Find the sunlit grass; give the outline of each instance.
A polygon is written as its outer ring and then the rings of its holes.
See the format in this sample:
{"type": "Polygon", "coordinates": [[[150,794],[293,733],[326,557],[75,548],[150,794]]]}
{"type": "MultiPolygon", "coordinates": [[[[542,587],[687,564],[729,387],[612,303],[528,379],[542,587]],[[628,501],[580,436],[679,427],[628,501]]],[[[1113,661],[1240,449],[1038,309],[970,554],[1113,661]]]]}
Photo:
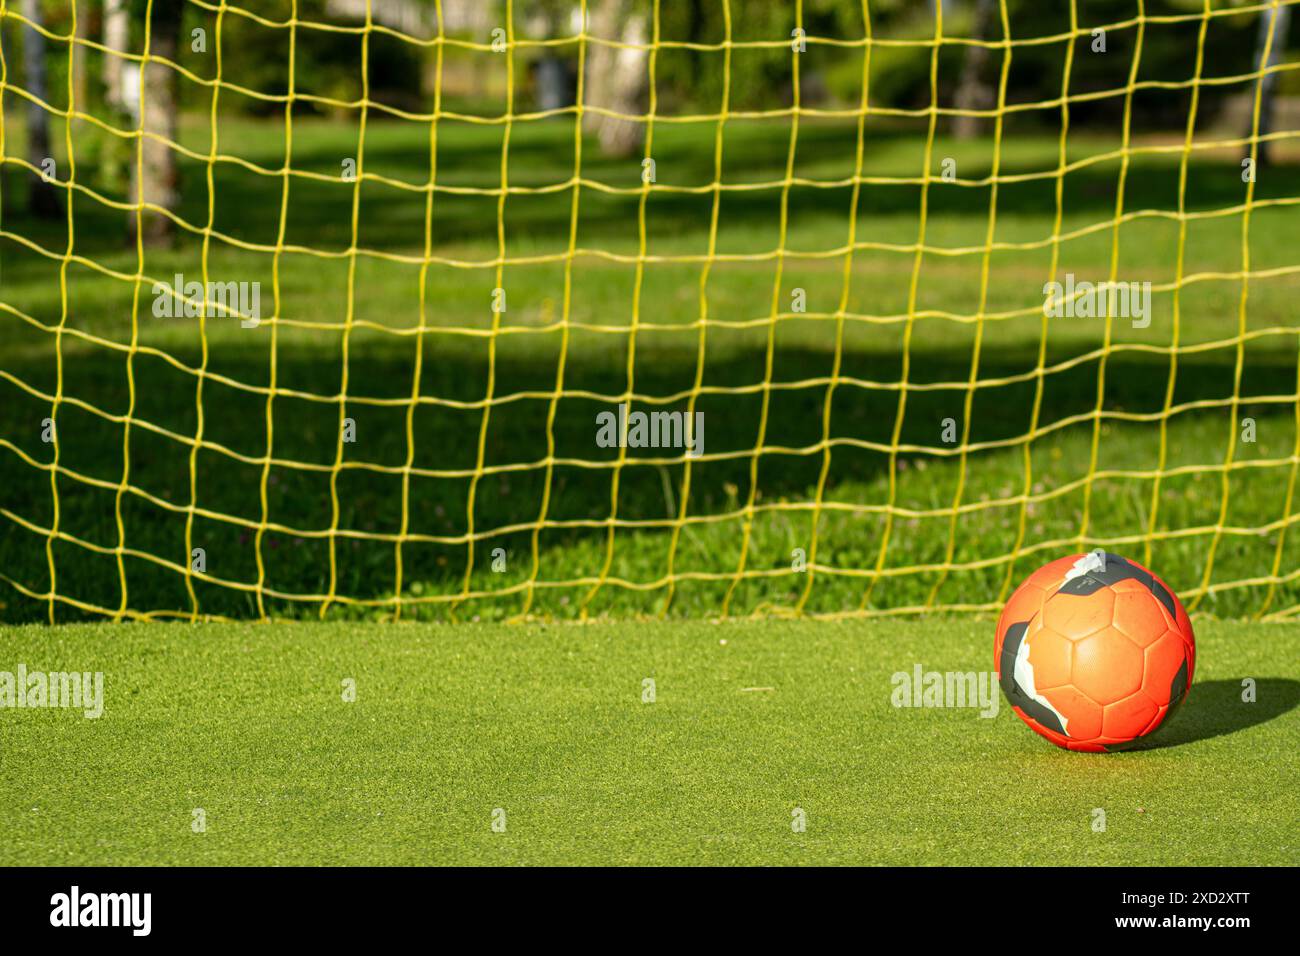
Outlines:
{"type": "Polygon", "coordinates": [[[1199,621],[1197,672],[1185,706],[1140,751],[1099,755],[1060,751],[1026,728],[993,688],[998,709],[892,707],[896,673],[991,671],[991,623],[934,616],[926,621],[785,622],[483,626],[331,624],[0,627],[4,670],[102,672],[104,714],[90,721],[74,710],[14,710],[5,712],[5,765],[43,771],[0,776],[0,863],[8,865],[404,865],[408,864],[961,865],[1263,865],[1294,863],[1300,686],[1281,662],[1296,659],[1300,629],[1294,625],[1199,621]],[[1246,676],[1257,691],[1252,703],[1241,699],[1246,676]],[[1105,812],[1105,832],[1093,830],[1098,808],[1105,812]]]}

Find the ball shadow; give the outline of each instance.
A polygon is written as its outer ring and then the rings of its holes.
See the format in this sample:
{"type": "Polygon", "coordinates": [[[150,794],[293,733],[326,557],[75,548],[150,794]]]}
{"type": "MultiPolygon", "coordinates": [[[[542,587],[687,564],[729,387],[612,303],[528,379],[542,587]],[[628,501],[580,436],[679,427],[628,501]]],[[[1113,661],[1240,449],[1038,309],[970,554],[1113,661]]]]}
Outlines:
{"type": "Polygon", "coordinates": [[[1229,679],[1194,683],[1183,706],[1151,737],[1134,745],[1130,750],[1148,750],[1172,747],[1234,733],[1269,721],[1295,708],[1300,702],[1300,681],[1284,678],[1257,678],[1255,689],[1256,699],[1252,702],[1243,701],[1242,679],[1229,679]]]}

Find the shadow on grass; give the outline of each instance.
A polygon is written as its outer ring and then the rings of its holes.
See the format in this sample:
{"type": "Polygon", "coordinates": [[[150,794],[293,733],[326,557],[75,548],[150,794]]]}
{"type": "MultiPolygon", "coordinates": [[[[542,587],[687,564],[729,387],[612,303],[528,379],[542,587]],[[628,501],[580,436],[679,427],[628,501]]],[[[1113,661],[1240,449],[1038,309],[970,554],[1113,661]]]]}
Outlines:
{"type": "MultiPolygon", "coordinates": [[[[327,591],[332,490],[338,493],[337,527],[343,530],[339,593],[384,597],[395,589],[394,544],[378,536],[408,533],[441,538],[404,545],[405,582],[418,581],[440,592],[458,591],[468,561],[482,570],[498,547],[527,560],[544,499],[547,528],[537,543],[544,554],[567,552],[597,563],[605,546],[617,449],[595,446],[596,415],[614,406],[573,389],[617,398],[628,385],[622,362],[581,351],[569,356],[563,397],[550,409],[557,355],[535,347],[496,358],[497,395],[533,391],[530,397],[493,406],[485,429],[481,404],[488,363],[476,343],[437,344],[422,367],[419,393],[469,406],[422,405],[413,416],[414,467],[439,474],[414,477],[405,495],[401,472],[407,460],[407,403],[345,406],[359,437],[344,459],[382,468],[349,468],[330,478],[338,447],[339,405],[277,394],[268,436],[266,396],[206,381],[203,449],[192,461],[189,440],[198,430],[195,378],[145,354],[133,361],[134,403],[130,404],[123,360],[69,349],[61,362],[66,395],[139,424],[129,430],[66,400],[57,410],[61,468],[71,470],[57,479],[60,532],[100,545],[98,554],[62,540],[53,546],[59,589],[110,608],[119,601],[119,569],[113,557],[119,508],[130,549],[175,560],[185,557],[191,469],[200,508],[191,536],[230,580],[257,581],[255,528],[263,516],[261,455],[272,445],[265,516],[281,527],[264,542],[268,583],[286,593],[327,591]],[[130,484],[142,492],[115,499],[129,445],[130,484]],[[453,540],[472,531],[476,544],[453,540]]],[[[691,465],[689,515],[731,517],[700,529],[703,571],[730,570],[741,526],[734,513],[746,499],[807,501],[819,481],[827,386],[823,383],[771,392],[760,456],[753,458],[765,405],[760,391],[701,394],[696,409],[706,417],[706,457],[691,465]]],[[[617,485],[618,518],[647,523],[636,572],[647,580],[664,571],[662,552],[686,477],[679,450],[629,449],[617,485]]],[[[830,438],[890,444],[898,406],[896,390],[841,385],[830,401],[830,438]]],[[[1007,440],[1025,434],[1032,424],[1034,383],[1021,382],[978,391],[972,407],[971,441],[1007,440]]],[[[1159,413],[1169,372],[1159,357],[1119,352],[1108,370],[1107,406],[1159,413]]],[[[349,356],[348,396],[409,396],[414,369],[411,351],[377,345],[349,356]]],[[[0,448],[4,507],[40,529],[54,521],[50,476],[0,448]]],[[[48,402],[0,382],[0,434],[42,464],[53,457],[39,427],[51,410],[48,402]]],[[[1075,430],[1086,434],[1095,395],[1096,363],[1085,363],[1048,378],[1039,404],[1042,423],[1084,415],[1075,430]]],[[[888,474],[888,454],[840,441],[825,481],[827,499],[861,500],[861,486],[888,474]]],[[[280,352],[277,385],[320,396],[337,394],[342,358],[322,348],[280,352]]],[[[934,389],[909,394],[901,441],[940,451],[936,422],[962,416],[962,390],[934,389]]],[[[38,591],[49,586],[44,535],[6,523],[0,542],[0,569],[38,591]]],[[[1181,361],[1176,399],[1195,402],[1231,393],[1232,355],[1209,353],[1181,361]]],[[[858,568],[875,558],[879,521],[860,516],[846,526],[830,525],[825,561],[858,568]]],[[[666,349],[636,372],[637,392],[662,396],[691,384],[697,355],[666,349]]],[[[187,607],[180,574],[133,558],[131,600],[142,606],[187,607]]],[[[1016,490],[1020,459],[994,451],[973,454],[965,501],[1016,490]]],[[[829,372],[833,352],[805,346],[777,351],[772,381],[798,383],[829,372]]],[[[1186,497],[1190,487],[1170,479],[1161,516],[1174,527],[1198,525],[1217,514],[1218,496],[1186,497]]],[[[972,518],[958,529],[956,559],[1006,549],[1016,512],[1007,510],[1003,527],[972,518]]],[[[929,506],[951,501],[950,466],[908,469],[900,504],[929,506]]],[[[706,383],[730,388],[763,380],[762,352],[740,349],[707,364],[706,383]]],[[[895,534],[893,562],[921,562],[949,531],[946,523],[913,524],[895,534]]],[[[219,350],[211,364],[239,382],[266,384],[268,356],[247,346],[219,350]]],[[[901,356],[859,345],[844,355],[844,368],[873,381],[898,381],[901,356]]],[[[804,512],[784,521],[760,550],[766,567],[786,567],[791,548],[808,539],[810,516],[804,512]]],[[[1294,381],[1294,358],[1274,353],[1251,361],[1251,389],[1283,391],[1294,381]]],[[[927,380],[960,382],[970,359],[935,349],[912,355],[927,380]]],[[[1274,469],[1272,484],[1250,484],[1254,471],[1235,477],[1237,498],[1260,510],[1273,508],[1284,475],[1274,469]]],[[[1129,524],[1144,519],[1127,495],[1098,494],[1096,518],[1129,524]]],[[[9,360],[6,371],[50,391],[57,387],[48,358],[9,360]]],[[[985,357],[981,374],[1002,377],[1033,368],[1034,356],[1009,350],[985,357]]],[[[212,586],[202,605],[215,614],[248,615],[246,596],[212,586]]],[[[1146,462],[1139,445],[1154,438],[1150,426],[1135,434],[1113,426],[1130,465],[1146,462]]],[[[1193,579],[1202,557],[1189,545],[1184,568],[1166,559],[1161,568],[1177,579],[1193,579]]],[[[15,600],[0,618],[33,619],[42,609],[15,600]]],[[[897,605],[926,598],[893,582],[886,598],[897,605]]],[[[1049,509],[1072,528],[1077,500],[1067,497],[1049,509]]],[[[1193,689],[1190,714],[1198,722],[1201,695],[1216,699],[1212,685],[1193,689]]],[[[1059,478],[1087,465],[1039,461],[1059,478]]],[[[996,594],[997,582],[965,583],[963,593],[996,594]]],[[[1268,517],[1263,510],[1237,518],[1249,524],[1268,517]]],[[[197,365],[200,356],[173,349],[181,359],[197,365]]],[[[574,564],[559,575],[590,571],[574,564]]]]}
{"type": "Polygon", "coordinates": [[[1261,678],[1256,681],[1256,701],[1248,703],[1242,700],[1243,688],[1241,678],[1194,683],[1185,703],[1169,723],[1148,741],[1134,746],[1131,750],[1156,750],[1232,734],[1265,723],[1290,711],[1300,705],[1300,681],[1284,678],[1261,678]]]}

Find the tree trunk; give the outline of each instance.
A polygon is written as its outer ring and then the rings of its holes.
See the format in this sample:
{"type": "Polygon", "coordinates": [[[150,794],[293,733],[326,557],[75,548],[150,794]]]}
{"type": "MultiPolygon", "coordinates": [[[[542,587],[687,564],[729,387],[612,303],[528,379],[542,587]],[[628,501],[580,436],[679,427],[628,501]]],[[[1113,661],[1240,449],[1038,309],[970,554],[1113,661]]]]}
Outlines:
{"type": "MultiPolygon", "coordinates": [[[[990,48],[980,45],[967,46],[959,87],[956,93],[955,106],[958,110],[969,111],[990,108],[994,102],[994,95],[986,75],[990,48]]],[[[982,41],[987,40],[993,24],[994,0],[976,0],[971,38],[982,41]]],[[[986,118],[963,112],[954,117],[952,131],[955,138],[963,140],[972,139],[982,134],[987,125],[986,118]]]]}
{"type": "MultiPolygon", "coordinates": [[[[641,115],[644,111],[643,103],[648,87],[648,59],[646,50],[592,43],[588,45],[584,98],[585,104],[627,115],[641,115]]],[[[645,123],[597,112],[587,112],[584,117],[587,131],[596,135],[605,154],[616,157],[630,157],[643,148],[645,123]]],[[[633,14],[628,0],[600,0],[592,16],[592,32],[595,36],[616,40],[622,43],[643,45],[648,41],[645,16],[633,14]]]]}
{"type": "MultiPolygon", "coordinates": [[[[706,27],[706,16],[704,8],[704,0],[691,0],[687,40],[693,43],[706,43],[705,31],[706,27]]],[[[705,71],[705,57],[711,55],[699,50],[689,51],[691,73],[690,77],[692,86],[697,90],[702,88],[705,71]]]]}
{"type": "MultiPolygon", "coordinates": [[[[1261,13],[1255,61],[1262,69],[1275,66],[1280,62],[1286,45],[1290,22],[1291,6],[1276,6],[1261,13]],[[1268,41],[1270,22],[1275,20],[1272,44],[1267,65],[1261,62],[1268,41]]],[[[1262,76],[1260,80],[1260,107],[1259,136],[1263,137],[1271,131],[1274,123],[1275,97],[1278,74],[1273,72],[1262,76]]],[[[1261,167],[1270,162],[1270,142],[1262,141],[1257,144],[1257,162],[1261,167]]],[[[1253,135],[1253,128],[1246,131],[1247,139],[1253,135]]],[[[1250,155],[1250,144],[1246,145],[1246,156],[1250,155]]],[[[1251,121],[1253,127],[1253,114],[1251,121]]]]}
{"type": "MultiPolygon", "coordinates": [[[[179,178],[176,152],[170,144],[178,139],[178,116],[177,75],[174,70],[155,61],[154,56],[177,62],[180,36],[180,5],[154,3],[150,43],[150,62],[142,67],[140,81],[143,92],[143,112],[139,122],[143,135],[141,160],[133,165],[132,199],[175,212],[179,204],[179,178]]],[[[172,241],[175,226],[169,217],[146,209],[141,216],[144,243],[151,245],[166,245],[172,241]]],[[[134,229],[135,217],[132,212],[130,220],[134,229]]]]}
{"type": "Polygon", "coordinates": [[[129,19],[127,6],[128,0],[104,0],[102,31],[102,42],[109,52],[103,54],[102,74],[105,102],[114,107],[122,109],[122,56],[126,51],[129,40],[129,19]]]}
{"type": "Polygon", "coordinates": [[[72,93],[75,107],[84,110],[88,107],[86,96],[86,48],[83,41],[89,38],[88,28],[89,10],[76,7],[75,1],[73,5],[76,18],[75,41],[73,45],[71,67],[73,75],[72,93]]]}
{"type": "Polygon", "coordinates": [[[540,56],[536,63],[535,72],[535,81],[537,108],[542,111],[556,111],[571,105],[572,101],[564,61],[548,50],[540,56]]]}
{"type": "MultiPolygon", "coordinates": [[[[49,123],[49,114],[43,105],[28,101],[27,106],[27,159],[39,171],[30,181],[27,200],[28,210],[32,215],[44,218],[54,218],[60,216],[62,212],[56,196],[56,186],[42,178],[51,157],[49,123]]],[[[24,35],[24,66],[27,91],[43,102],[48,102],[45,37],[39,31],[29,28],[24,35]]],[[[30,22],[44,24],[40,0],[23,0],[22,13],[30,22]]]]}

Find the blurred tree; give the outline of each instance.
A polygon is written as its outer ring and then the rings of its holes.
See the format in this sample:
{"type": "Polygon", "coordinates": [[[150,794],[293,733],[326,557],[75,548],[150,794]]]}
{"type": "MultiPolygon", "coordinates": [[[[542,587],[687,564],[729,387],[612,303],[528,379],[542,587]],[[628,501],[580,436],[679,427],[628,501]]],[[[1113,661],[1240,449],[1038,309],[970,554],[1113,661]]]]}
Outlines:
{"type": "MultiPolygon", "coordinates": [[[[995,104],[995,96],[988,71],[989,47],[981,45],[971,45],[967,48],[955,99],[955,108],[964,111],[987,110],[995,104]]],[[[974,0],[973,23],[970,35],[974,40],[987,41],[990,37],[999,7],[997,0],[974,0]]],[[[972,139],[982,134],[987,125],[985,118],[963,111],[953,119],[953,135],[959,139],[972,139]]]]}
{"type": "Polygon", "coordinates": [[[591,16],[590,33],[600,38],[617,42],[617,46],[606,43],[589,43],[587,53],[587,73],[584,85],[584,105],[611,112],[588,111],[585,115],[585,128],[597,137],[606,155],[628,157],[639,151],[644,141],[645,123],[625,117],[644,114],[644,102],[648,84],[648,58],[644,45],[648,42],[646,14],[634,0],[596,0],[591,16]]]}
{"type": "MultiPolygon", "coordinates": [[[[537,109],[545,111],[558,110],[573,104],[574,93],[569,64],[556,46],[546,46],[539,50],[531,66],[531,72],[537,109]]],[[[580,9],[569,0],[532,0],[525,12],[530,33],[543,38],[560,38],[570,35],[571,25],[580,9]]]]}
{"type": "MultiPolygon", "coordinates": [[[[159,63],[159,58],[178,63],[183,6],[163,0],[155,0],[150,6],[148,61],[141,67],[140,80],[142,109],[138,122],[142,134],[138,161],[133,166],[132,202],[152,204],[168,211],[176,210],[179,203],[179,176],[176,150],[173,145],[178,135],[178,74],[172,66],[159,63]]],[[[142,239],[148,245],[167,245],[174,237],[174,223],[170,217],[160,213],[146,211],[141,217],[142,239]]],[[[133,214],[128,217],[132,231],[137,223],[133,214]]]]}
{"type": "MultiPolygon", "coordinates": [[[[45,171],[51,158],[49,120],[49,113],[45,104],[49,98],[46,79],[46,47],[44,35],[37,29],[29,27],[24,34],[24,67],[27,90],[36,101],[27,102],[27,159],[39,171],[45,171]]],[[[57,199],[54,185],[38,174],[33,176],[30,182],[27,200],[29,213],[45,218],[58,217],[62,211],[57,199]]],[[[21,10],[24,17],[36,26],[44,26],[44,13],[41,0],[23,0],[21,10]]]]}
{"type": "MultiPolygon", "coordinates": [[[[1264,70],[1280,63],[1289,37],[1291,6],[1276,5],[1262,11],[1260,15],[1255,61],[1259,69],[1264,70]],[[1270,31],[1272,35],[1271,47],[1269,43],[1270,31]]],[[[1259,80],[1260,107],[1259,136],[1263,137],[1273,130],[1276,105],[1276,91],[1278,76],[1277,72],[1266,72],[1259,80]]],[[[1262,139],[1257,146],[1257,164],[1267,165],[1271,158],[1271,142],[1262,139]]],[[[1251,127],[1245,134],[1248,138],[1254,133],[1252,116],[1251,127]]],[[[1250,143],[1246,148],[1246,156],[1250,155],[1250,143]]]]}
{"type": "MultiPolygon", "coordinates": [[[[361,99],[362,80],[361,57],[363,39],[360,33],[299,27],[293,34],[295,92],[351,103],[361,99]]],[[[223,75],[243,87],[271,96],[283,96],[288,89],[289,30],[269,27],[247,17],[227,15],[222,19],[221,36],[223,75]]],[[[364,40],[369,46],[369,87],[372,101],[412,110],[428,108],[425,76],[434,81],[423,58],[428,50],[385,31],[371,30],[364,40]]],[[[410,3],[393,7],[370,7],[373,21],[405,36],[435,33],[437,29],[432,0],[420,0],[423,7],[410,3]],[[412,10],[428,9],[424,26],[411,25],[412,10]]],[[[210,37],[207,52],[195,53],[186,43],[181,51],[181,63],[201,76],[212,75],[216,12],[174,0],[154,0],[155,6],[162,3],[184,9],[186,35],[192,27],[206,27],[210,37]]],[[[357,26],[364,22],[365,2],[336,5],[327,0],[296,0],[299,22],[357,26]]],[[[236,107],[254,115],[282,116],[284,102],[257,98],[222,96],[224,108],[236,107]]],[[[181,87],[186,107],[207,109],[212,93],[207,86],[186,82],[181,87]]],[[[297,114],[330,111],[329,107],[298,98],[293,106],[297,114]]],[[[454,5],[443,0],[444,20],[460,22],[449,13],[454,5]]],[[[347,107],[334,107],[342,116],[349,112],[347,107]]]]}
{"type": "MultiPolygon", "coordinates": [[[[970,0],[956,10],[952,28],[966,35],[1001,40],[1000,13],[1004,2],[1013,37],[1009,83],[1012,99],[1020,103],[1049,102],[1060,98],[1066,43],[1075,44],[1075,57],[1069,80],[1071,125],[1114,124],[1125,110],[1127,70],[1137,52],[1138,30],[1136,25],[1106,30],[1104,52],[1093,48],[1093,30],[1106,25],[1130,21],[1134,13],[1132,0],[1091,0],[1077,5],[1079,35],[1072,40],[1033,44],[1016,41],[1068,34],[1071,20],[1065,5],[1026,0],[970,0]],[[973,13],[965,27],[962,13],[973,13]]],[[[1191,80],[1205,0],[1146,0],[1138,79],[1185,82],[1191,80]]],[[[981,55],[968,46],[959,69],[953,69],[941,53],[940,98],[960,106],[973,100],[991,104],[1004,53],[993,47],[981,55]]],[[[1205,61],[1219,76],[1255,71],[1250,33],[1258,21],[1248,16],[1216,16],[1205,38],[1205,61]]],[[[892,105],[924,105],[929,100],[928,49],[885,50],[881,51],[892,75],[873,85],[873,100],[887,96],[892,105]],[[927,71],[915,68],[918,60],[926,61],[927,71]]],[[[1179,129],[1185,123],[1191,95],[1189,88],[1138,87],[1131,96],[1133,124],[1138,129],[1179,129]]],[[[1199,123],[1212,122],[1229,98],[1242,88],[1216,83],[1200,87],[1199,123]]],[[[1056,123],[1060,111],[1047,109],[1022,112],[1020,120],[1056,123]]],[[[1212,10],[1232,7],[1235,0],[1212,0],[1212,10]]],[[[967,132],[960,120],[953,124],[954,134],[967,132]]],[[[944,33],[949,33],[950,24],[945,6],[944,33]]],[[[1280,57],[1284,40],[1273,47],[1280,57]]]]}
{"type": "Polygon", "coordinates": [[[129,40],[130,17],[127,0],[103,0],[102,27],[102,42],[106,50],[103,57],[101,74],[106,102],[111,106],[122,109],[122,69],[129,40]]]}
{"type": "Polygon", "coordinates": [[[80,7],[73,3],[69,6],[69,13],[75,21],[75,27],[70,24],[70,29],[76,33],[71,49],[70,66],[73,72],[72,93],[73,99],[78,108],[84,110],[90,105],[87,99],[86,70],[87,49],[84,42],[89,36],[88,28],[92,13],[86,4],[80,7]]]}
{"type": "MultiPolygon", "coordinates": [[[[802,27],[809,39],[801,71],[805,104],[824,96],[840,104],[856,104],[861,93],[864,36],[900,41],[871,47],[871,105],[925,109],[930,103],[930,59],[938,56],[939,102],[966,111],[990,109],[1005,53],[1001,48],[945,43],[934,49],[935,0],[803,0],[797,24],[795,3],[753,0],[658,0],[659,33],[667,42],[656,51],[660,110],[712,114],[720,110],[724,80],[729,81],[729,109],[769,110],[792,102],[792,29],[802,27]],[[730,22],[730,58],[721,46],[730,22]]],[[[1069,86],[1072,125],[1114,124],[1124,109],[1126,78],[1139,31],[1130,26],[1109,31],[1105,54],[1091,50],[1091,28],[1131,20],[1133,0],[1093,0],[1076,4],[1080,33],[1073,41],[1025,44],[1026,39],[1065,35],[1070,26],[1069,6],[1037,0],[943,0],[943,34],[999,40],[1004,6],[1012,28],[1010,99],[1018,103],[1051,102],[1060,96],[1066,45],[1076,44],[1069,86]]],[[[653,0],[587,0],[588,35],[610,41],[586,44],[585,126],[612,154],[634,155],[643,141],[653,0]]],[[[1139,80],[1188,81],[1205,0],[1146,0],[1139,80]],[[1186,20],[1158,19],[1173,12],[1186,20]]],[[[295,40],[296,91],[350,104],[361,96],[359,33],[298,28],[295,40]]],[[[223,71],[235,83],[263,94],[282,95],[287,87],[288,32],[242,16],[225,16],[222,29],[223,71]]],[[[425,62],[431,49],[379,30],[369,33],[371,99],[411,110],[427,107],[433,76],[425,62]]],[[[1273,63],[1287,55],[1289,5],[1273,13],[1214,17],[1206,38],[1205,59],[1221,76],[1258,69],[1257,31],[1276,17],[1273,63]]],[[[519,83],[531,81],[534,107],[553,111],[573,103],[578,56],[577,43],[520,47],[519,83]]],[[[575,34],[579,0],[513,0],[517,34],[562,39],[575,34]]],[[[1179,128],[1185,120],[1191,90],[1144,86],[1132,95],[1133,121],[1138,128],[1179,128]]],[[[487,41],[490,25],[504,25],[505,0],[442,0],[442,27],[447,33],[487,41]]],[[[145,0],[100,0],[105,51],[139,50],[145,0]]],[[[427,34],[436,30],[435,0],[370,0],[371,15],[394,31],[427,34]]],[[[479,65],[496,66],[491,57],[449,48],[446,59],[466,76],[461,93],[485,109],[498,101],[489,81],[501,71],[475,77],[479,65]]],[[[352,23],[367,0],[296,0],[301,23],[352,23]]],[[[1244,85],[1202,85],[1200,115],[1207,124],[1244,85]]],[[[1293,72],[1263,80],[1263,129],[1272,129],[1274,100],[1300,75],[1293,72]]],[[[132,62],[106,51],[101,58],[107,97],[120,105],[120,73],[132,62]]],[[[183,10],[186,27],[213,26],[215,10],[176,0],[154,0],[154,6],[183,10]]],[[[250,97],[223,97],[223,107],[271,116],[282,111],[282,103],[250,97]]],[[[182,81],[181,108],[207,108],[211,87],[182,81]]],[[[951,127],[956,136],[976,136],[989,130],[985,117],[956,116],[951,127]]],[[[212,53],[196,54],[183,45],[181,63],[201,76],[211,75],[212,53]]],[[[1056,124],[1059,108],[1017,113],[1017,123],[1056,124]]],[[[58,88],[66,57],[50,57],[48,85],[58,88]]],[[[47,0],[46,17],[66,10],[71,0],[47,0]]],[[[298,100],[294,110],[322,110],[320,103],[298,100]]],[[[1210,0],[1215,11],[1230,8],[1237,0],[1210,0]]]]}

